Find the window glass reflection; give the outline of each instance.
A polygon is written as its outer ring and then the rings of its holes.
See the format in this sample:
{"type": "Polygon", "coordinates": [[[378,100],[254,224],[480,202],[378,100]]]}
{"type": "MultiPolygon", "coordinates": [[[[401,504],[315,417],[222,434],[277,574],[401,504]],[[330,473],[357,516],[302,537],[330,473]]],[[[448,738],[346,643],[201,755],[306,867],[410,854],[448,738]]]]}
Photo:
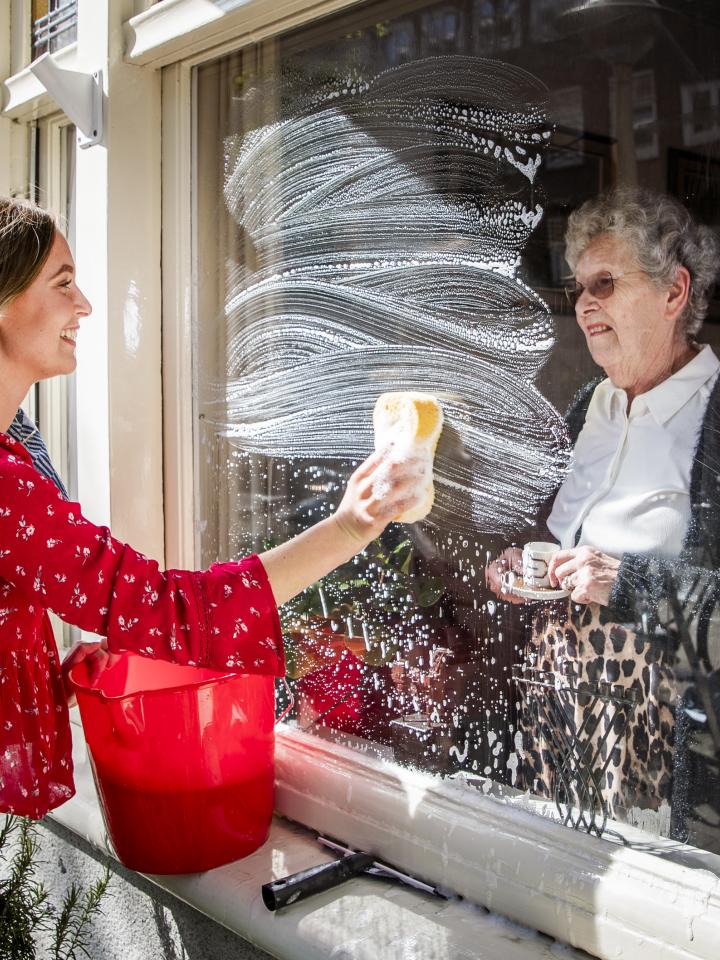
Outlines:
{"type": "MultiPolygon", "coordinates": [[[[589,233],[568,265],[565,237],[570,212],[613,187],[643,188],[680,198],[699,223],[717,227],[717,24],[707,3],[686,3],[682,14],[616,5],[477,0],[474,4],[416,4],[396,16],[387,4],[367,5],[199,68],[197,109],[196,284],[200,544],[204,562],[279,541],[332,511],[345,477],[372,445],[371,411],[376,396],[387,390],[422,390],[439,396],[447,418],[437,455],[437,500],[428,522],[392,528],[361,557],[300,596],[283,611],[299,727],[364,745],[441,774],[461,774],[488,790],[552,799],[554,814],[579,829],[608,834],[624,820],[714,849],[720,847],[719,717],[714,454],[696,438],[712,436],[718,309],[711,284],[705,322],[690,338],[658,337],[670,278],[650,276],[645,246],[623,236],[608,246],[589,233]],[[519,596],[491,577],[521,571],[521,545],[550,539],[612,558],[609,594],[577,599],[519,596]],[[595,326],[567,303],[563,287],[571,275],[583,286],[577,310],[594,297],[595,326]],[[640,375],[624,381],[630,367],[659,372],[668,358],[664,389],[640,375]],[[596,278],[607,273],[614,286],[606,299],[596,278]]],[[[587,563],[567,559],[563,578],[574,593],[587,563]]]]}

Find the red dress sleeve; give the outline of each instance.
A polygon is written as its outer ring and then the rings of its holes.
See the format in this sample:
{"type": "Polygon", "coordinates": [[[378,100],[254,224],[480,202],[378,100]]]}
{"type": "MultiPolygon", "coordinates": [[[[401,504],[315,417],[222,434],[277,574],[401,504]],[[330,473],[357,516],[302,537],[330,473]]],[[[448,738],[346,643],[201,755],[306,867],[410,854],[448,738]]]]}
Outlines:
{"type": "Polygon", "coordinates": [[[107,638],[110,650],[129,650],[178,663],[281,676],[285,671],[282,635],[275,601],[262,562],[254,555],[237,562],[215,564],[205,571],[160,570],[158,564],[112,537],[108,528],[94,525],[83,517],[78,504],[64,500],[54,485],[35,470],[22,447],[16,444],[9,449],[0,449],[0,576],[21,591],[32,605],[52,609],[61,619],[107,638]]]}

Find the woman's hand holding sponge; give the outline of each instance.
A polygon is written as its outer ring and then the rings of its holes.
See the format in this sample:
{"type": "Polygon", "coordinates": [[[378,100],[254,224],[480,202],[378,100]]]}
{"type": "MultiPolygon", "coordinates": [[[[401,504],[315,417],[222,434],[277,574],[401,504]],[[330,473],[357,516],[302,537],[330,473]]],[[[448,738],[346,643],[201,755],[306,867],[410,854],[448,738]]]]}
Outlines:
{"type": "Polygon", "coordinates": [[[373,416],[376,450],[351,476],[341,502],[335,513],[287,543],[269,550],[261,556],[279,605],[342,563],[346,562],[380,535],[389,522],[395,520],[408,523],[420,520],[428,514],[434,502],[433,459],[443,422],[442,410],[436,398],[426,393],[394,392],[381,395],[376,402],[373,416]]]}
{"type": "Polygon", "coordinates": [[[363,546],[378,535],[391,520],[408,523],[422,519],[429,513],[434,501],[433,466],[434,455],[443,425],[442,409],[436,398],[428,394],[409,392],[392,392],[380,395],[374,408],[375,453],[362,464],[351,478],[344,498],[335,516],[363,546]]]}

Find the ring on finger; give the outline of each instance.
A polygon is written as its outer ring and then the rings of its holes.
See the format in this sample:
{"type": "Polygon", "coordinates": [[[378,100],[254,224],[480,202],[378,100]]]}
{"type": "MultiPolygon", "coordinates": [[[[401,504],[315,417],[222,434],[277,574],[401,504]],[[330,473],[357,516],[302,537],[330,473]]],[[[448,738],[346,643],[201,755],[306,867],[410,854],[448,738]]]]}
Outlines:
{"type": "Polygon", "coordinates": [[[562,589],[570,591],[572,589],[573,585],[572,575],[567,575],[562,579],[561,584],[562,589]]]}

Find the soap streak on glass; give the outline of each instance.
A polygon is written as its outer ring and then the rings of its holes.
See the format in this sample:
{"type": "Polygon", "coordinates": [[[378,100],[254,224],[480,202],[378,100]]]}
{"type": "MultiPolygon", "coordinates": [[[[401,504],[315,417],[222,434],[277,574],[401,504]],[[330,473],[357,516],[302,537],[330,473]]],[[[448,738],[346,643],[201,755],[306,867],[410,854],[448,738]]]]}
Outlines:
{"type": "Polygon", "coordinates": [[[343,81],[297,103],[289,117],[227,140],[225,200],[229,211],[252,242],[256,258],[253,271],[242,267],[226,300],[227,376],[205,414],[242,452],[314,459],[362,458],[372,449],[371,410],[377,394],[394,389],[433,392],[442,402],[448,425],[436,455],[437,499],[431,522],[453,529],[509,532],[553,490],[567,463],[563,420],[531,383],[554,343],[547,305],[517,278],[520,252],[543,212],[532,188],[550,132],[543,111],[544,89],[530,74],[506,64],[456,56],[415,61],[366,80],[343,81]]]}

